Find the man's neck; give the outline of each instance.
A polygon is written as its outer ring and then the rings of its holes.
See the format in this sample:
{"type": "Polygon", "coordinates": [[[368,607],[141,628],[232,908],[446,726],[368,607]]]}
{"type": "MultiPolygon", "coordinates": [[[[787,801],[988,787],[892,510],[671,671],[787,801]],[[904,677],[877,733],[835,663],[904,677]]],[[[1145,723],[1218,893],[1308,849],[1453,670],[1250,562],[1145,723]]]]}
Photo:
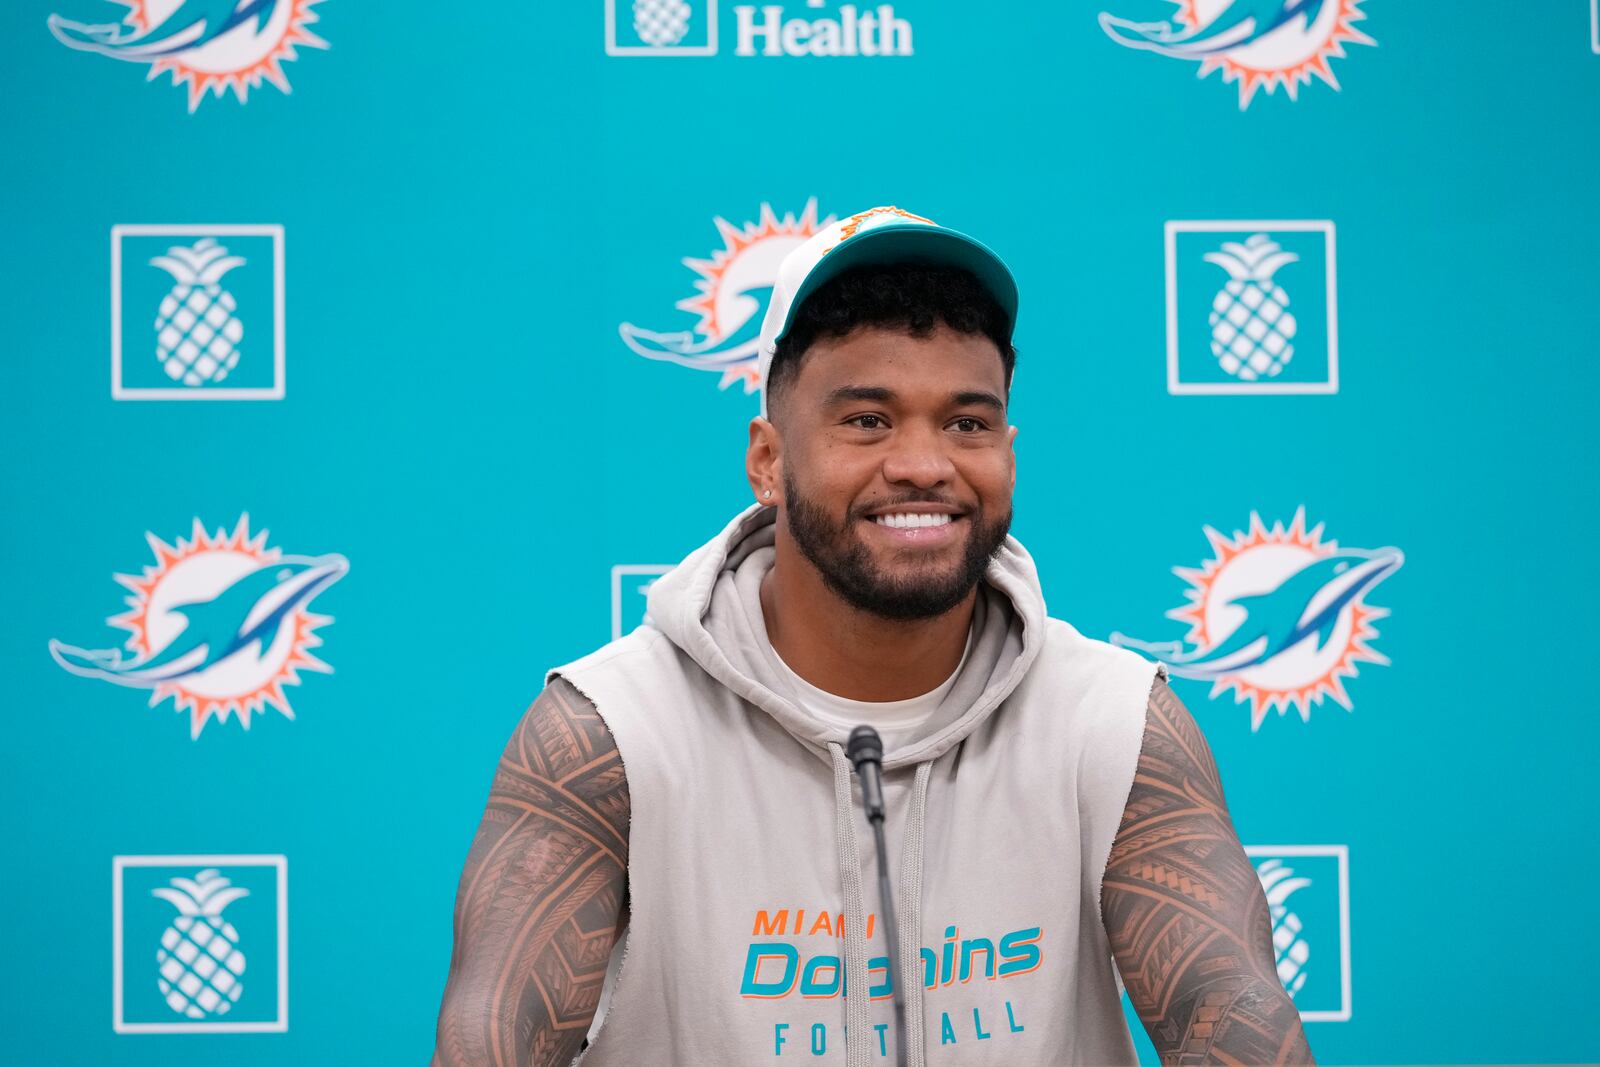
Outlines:
{"type": "Polygon", "coordinates": [[[912,698],[939,687],[959,665],[968,639],[976,596],[976,589],[951,610],[939,616],[911,621],[889,620],[854,607],[830,590],[819,573],[788,538],[779,536],[773,568],[765,576],[760,593],[766,628],[774,650],[790,668],[815,687],[848,699],[879,702],[912,698]]]}

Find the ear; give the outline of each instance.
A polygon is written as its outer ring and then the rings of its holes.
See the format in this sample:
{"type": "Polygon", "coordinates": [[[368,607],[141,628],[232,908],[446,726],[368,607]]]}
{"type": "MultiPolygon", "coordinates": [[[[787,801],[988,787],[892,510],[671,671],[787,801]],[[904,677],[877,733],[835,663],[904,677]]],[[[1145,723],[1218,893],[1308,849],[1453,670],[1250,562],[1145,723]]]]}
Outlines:
{"type": "Polygon", "coordinates": [[[1007,440],[1010,465],[1010,482],[1013,495],[1016,487],[1017,470],[1015,447],[1015,441],[1019,431],[1018,426],[1012,425],[1008,427],[1008,436],[1007,440]]]}
{"type": "Polygon", "coordinates": [[[766,418],[757,416],[749,423],[749,442],[747,450],[747,478],[757,502],[763,505],[776,506],[782,498],[782,470],[781,439],[775,426],[766,418]]]}

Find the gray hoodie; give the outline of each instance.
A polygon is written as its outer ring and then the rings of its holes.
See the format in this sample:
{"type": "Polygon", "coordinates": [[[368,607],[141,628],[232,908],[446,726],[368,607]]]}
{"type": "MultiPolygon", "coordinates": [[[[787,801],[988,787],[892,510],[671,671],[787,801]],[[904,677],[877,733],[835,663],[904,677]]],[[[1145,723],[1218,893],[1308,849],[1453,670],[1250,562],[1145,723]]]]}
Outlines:
{"type": "MultiPolygon", "coordinates": [[[[587,1067],[646,1064],[894,1063],[889,963],[877,914],[875,853],[843,747],[847,734],[809,715],[796,700],[767,637],[758,589],[774,558],[774,511],[753,506],[651,587],[645,625],[549,675],[565,677],[594,703],[618,745],[630,792],[628,932],[605,1015],[582,1062],[587,1067]]],[[[1155,665],[1047,617],[1032,558],[1010,537],[979,585],[971,650],[944,702],[923,727],[889,741],[884,761],[890,853],[906,985],[909,1064],[1134,1064],[1136,1059],[1120,1006],[1121,985],[1100,916],[1101,875],[1131,787],[1155,665]]]]}

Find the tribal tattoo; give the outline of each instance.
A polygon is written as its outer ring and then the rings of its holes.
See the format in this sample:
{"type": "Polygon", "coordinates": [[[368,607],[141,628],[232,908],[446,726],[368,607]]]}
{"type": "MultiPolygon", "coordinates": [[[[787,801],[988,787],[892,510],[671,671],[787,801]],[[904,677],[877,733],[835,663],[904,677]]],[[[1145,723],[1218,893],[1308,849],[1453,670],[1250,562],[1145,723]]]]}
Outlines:
{"type": "Polygon", "coordinates": [[[592,703],[559,677],[545,689],[522,720],[504,752],[458,888],[451,967],[438,1022],[434,1067],[522,1067],[568,1063],[580,1048],[595,1012],[625,899],[630,802],[621,759],[612,738],[592,703]]]}
{"type": "Polygon", "coordinates": [[[1111,945],[1131,999],[1164,1064],[1310,1064],[1314,1062],[1297,1010],[1277,979],[1267,902],[1253,867],[1240,844],[1228,814],[1215,761],[1194,719],[1163,680],[1156,680],[1149,701],[1143,742],[1132,789],[1103,879],[1103,917],[1111,945]]]}

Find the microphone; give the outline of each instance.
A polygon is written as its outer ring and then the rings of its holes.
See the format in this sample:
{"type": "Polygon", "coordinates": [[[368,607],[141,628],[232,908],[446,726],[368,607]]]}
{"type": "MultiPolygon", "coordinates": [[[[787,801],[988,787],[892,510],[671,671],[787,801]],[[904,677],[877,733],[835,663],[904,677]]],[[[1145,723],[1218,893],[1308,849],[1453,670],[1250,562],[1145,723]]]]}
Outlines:
{"type": "Polygon", "coordinates": [[[896,1067],[906,1066],[906,1026],[899,937],[888,870],[888,859],[884,828],[885,808],[882,781],[883,742],[875,729],[868,725],[859,725],[850,733],[845,751],[860,780],[865,813],[872,826],[876,845],[880,906],[889,958],[889,968],[896,1033],[896,1067]]]}
{"type": "Polygon", "coordinates": [[[885,806],[882,788],[882,769],[883,747],[881,739],[875,729],[867,725],[860,725],[853,730],[848,739],[846,753],[860,779],[864,805],[869,821],[881,824],[885,818],[885,806]]]}

